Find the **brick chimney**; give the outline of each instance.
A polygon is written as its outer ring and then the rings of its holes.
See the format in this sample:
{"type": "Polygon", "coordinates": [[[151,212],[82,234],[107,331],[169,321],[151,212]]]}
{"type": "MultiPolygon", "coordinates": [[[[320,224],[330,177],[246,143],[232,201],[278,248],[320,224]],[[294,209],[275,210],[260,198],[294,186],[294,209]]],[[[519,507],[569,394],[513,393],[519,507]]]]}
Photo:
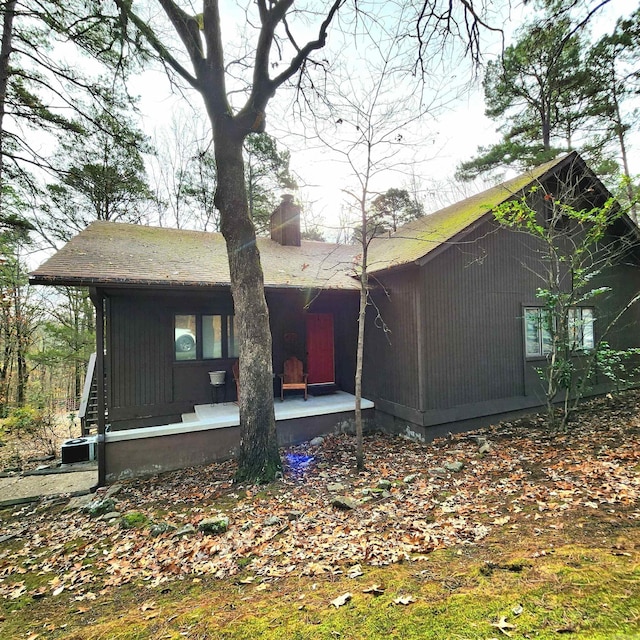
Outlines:
{"type": "Polygon", "coordinates": [[[300,246],[301,242],[300,221],[300,207],[294,203],[294,199],[292,195],[288,194],[283,194],[281,203],[275,210],[271,216],[270,221],[270,227],[271,239],[284,246],[300,246]]]}

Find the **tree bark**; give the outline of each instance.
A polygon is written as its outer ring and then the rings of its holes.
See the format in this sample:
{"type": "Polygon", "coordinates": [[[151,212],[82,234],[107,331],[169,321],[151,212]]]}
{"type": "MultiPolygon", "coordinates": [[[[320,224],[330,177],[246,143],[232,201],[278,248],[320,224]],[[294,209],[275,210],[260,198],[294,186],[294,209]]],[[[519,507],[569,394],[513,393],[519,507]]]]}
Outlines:
{"type": "MultiPolygon", "coordinates": [[[[9,60],[12,48],[13,22],[15,14],[16,0],[8,0],[4,2],[3,15],[3,20],[2,37],[0,49],[0,188],[4,182],[4,118],[6,110],[6,98],[9,76],[9,60]]],[[[0,211],[2,210],[2,206],[0,202],[0,211]]]]}
{"type": "Polygon", "coordinates": [[[236,480],[266,482],[273,480],[282,469],[278,448],[273,403],[272,342],[268,310],[264,293],[264,281],[254,226],[249,214],[244,173],[243,146],[244,135],[234,132],[230,121],[226,124],[218,122],[214,128],[214,144],[218,178],[215,202],[221,214],[221,230],[226,242],[235,315],[240,348],[240,371],[239,404],[241,437],[236,480]]]}
{"type": "Polygon", "coordinates": [[[362,379],[363,369],[365,322],[368,298],[368,276],[366,268],[366,258],[363,256],[362,272],[360,276],[360,301],[358,321],[358,334],[355,385],[355,414],[356,436],[356,464],[358,471],[363,471],[365,467],[364,461],[363,440],[362,397],[362,379]]]}

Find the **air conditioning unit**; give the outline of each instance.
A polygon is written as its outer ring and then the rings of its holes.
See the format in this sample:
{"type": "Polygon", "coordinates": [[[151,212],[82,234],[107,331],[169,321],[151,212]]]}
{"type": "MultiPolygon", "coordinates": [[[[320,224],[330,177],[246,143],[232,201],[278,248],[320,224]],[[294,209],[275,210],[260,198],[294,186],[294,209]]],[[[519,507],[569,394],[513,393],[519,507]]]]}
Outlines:
{"type": "Polygon", "coordinates": [[[85,437],[77,438],[65,441],[62,446],[61,451],[62,464],[68,464],[80,462],[91,461],[96,459],[96,436],[85,437]]]}

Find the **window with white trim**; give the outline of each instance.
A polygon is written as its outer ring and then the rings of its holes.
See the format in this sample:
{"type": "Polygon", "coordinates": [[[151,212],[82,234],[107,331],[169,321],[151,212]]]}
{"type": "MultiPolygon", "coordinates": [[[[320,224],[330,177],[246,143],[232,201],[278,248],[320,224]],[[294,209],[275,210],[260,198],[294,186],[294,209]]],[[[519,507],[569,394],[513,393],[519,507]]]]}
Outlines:
{"type": "MultiPolygon", "coordinates": [[[[526,357],[537,357],[544,356],[550,353],[552,349],[552,317],[543,307],[525,307],[524,312],[525,342],[526,357]]],[[[569,338],[572,350],[589,350],[594,348],[594,309],[587,307],[574,307],[569,309],[568,324],[569,338]]]]}

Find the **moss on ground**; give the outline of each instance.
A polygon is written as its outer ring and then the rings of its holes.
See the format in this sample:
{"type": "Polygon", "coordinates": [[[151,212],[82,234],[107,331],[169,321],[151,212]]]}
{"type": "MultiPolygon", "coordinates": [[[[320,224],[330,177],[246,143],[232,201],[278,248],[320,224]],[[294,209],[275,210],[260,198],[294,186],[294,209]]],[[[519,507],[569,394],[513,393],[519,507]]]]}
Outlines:
{"type": "MultiPolygon", "coordinates": [[[[299,638],[312,640],[397,638],[402,640],[458,638],[463,639],[502,637],[498,626],[503,618],[515,628],[505,628],[513,637],[545,639],[565,636],[580,639],[640,638],[640,555],[638,551],[619,553],[606,546],[594,548],[567,544],[534,559],[523,559],[515,545],[499,554],[489,546],[436,551],[427,560],[384,567],[364,567],[364,575],[352,580],[344,575],[325,579],[292,576],[273,582],[191,578],[168,586],[150,589],[142,585],[126,585],[99,595],[92,601],[75,602],[72,592],[35,599],[25,596],[3,603],[2,638],[23,638],[36,633],[48,638],[148,640],[159,638],[218,638],[222,640],[299,638]],[[338,609],[330,602],[347,591],[354,597],[338,609]],[[373,584],[381,585],[382,595],[374,596],[362,591],[373,584]],[[396,602],[400,597],[412,600],[405,605],[396,602]],[[480,568],[493,567],[483,573],[480,568]]],[[[625,548],[634,548],[634,543],[627,538],[625,548]]]]}

